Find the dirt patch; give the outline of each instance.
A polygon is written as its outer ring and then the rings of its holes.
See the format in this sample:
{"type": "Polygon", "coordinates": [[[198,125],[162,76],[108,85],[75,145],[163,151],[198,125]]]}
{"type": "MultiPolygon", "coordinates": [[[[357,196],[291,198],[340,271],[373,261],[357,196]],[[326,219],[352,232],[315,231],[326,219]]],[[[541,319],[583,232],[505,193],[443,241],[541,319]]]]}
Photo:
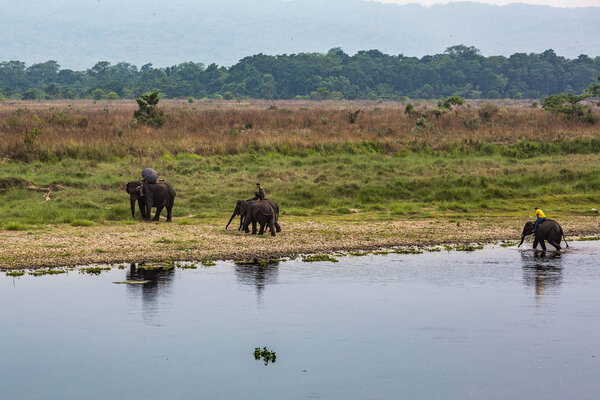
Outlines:
{"type": "MultiPolygon", "coordinates": [[[[52,266],[68,266],[99,263],[145,262],[211,260],[241,260],[245,259],[290,257],[313,253],[377,249],[399,246],[426,246],[440,244],[488,243],[504,240],[519,240],[524,220],[515,218],[483,218],[476,220],[462,220],[459,225],[454,222],[426,219],[412,219],[383,222],[356,223],[340,220],[324,222],[294,221],[282,223],[283,232],[275,237],[248,235],[236,231],[224,230],[222,224],[181,225],[163,223],[140,223],[132,225],[81,227],[64,226],[48,228],[45,232],[0,231],[0,269],[37,268],[52,266]]],[[[560,221],[568,238],[582,235],[594,235],[600,233],[597,217],[574,217],[560,221]]]]}

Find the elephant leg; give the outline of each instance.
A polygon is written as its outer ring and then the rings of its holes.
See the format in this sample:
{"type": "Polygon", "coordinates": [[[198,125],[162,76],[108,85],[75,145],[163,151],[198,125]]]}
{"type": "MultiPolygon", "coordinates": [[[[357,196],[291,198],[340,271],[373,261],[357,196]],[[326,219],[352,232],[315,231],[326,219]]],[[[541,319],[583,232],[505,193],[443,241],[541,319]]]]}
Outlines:
{"type": "Polygon", "coordinates": [[[150,220],[152,208],[152,203],[147,202],[145,205],[145,213],[144,217],[145,221],[149,222],[150,220]]]}
{"type": "MultiPolygon", "coordinates": [[[[275,231],[274,221],[272,220],[273,219],[269,220],[269,226],[271,234],[271,236],[276,236],[275,231]]],[[[280,230],[277,231],[280,232],[280,230]]]]}
{"type": "Polygon", "coordinates": [[[172,214],[173,202],[171,202],[167,205],[166,210],[167,208],[167,218],[166,222],[172,222],[172,214]]]}
{"type": "Polygon", "coordinates": [[[277,231],[278,233],[281,232],[281,228],[277,221],[278,220],[275,220],[274,225],[276,229],[276,233],[277,231]]]}
{"type": "Polygon", "coordinates": [[[153,219],[153,221],[159,221],[160,215],[164,206],[157,206],[157,210],[153,219]]]}
{"type": "Polygon", "coordinates": [[[261,222],[260,224],[260,228],[258,234],[259,235],[263,235],[264,233],[264,229],[266,224],[265,222],[261,222]]]}
{"type": "Polygon", "coordinates": [[[244,221],[244,223],[242,229],[245,233],[249,233],[249,229],[248,228],[249,222],[247,218],[244,221]]]}
{"type": "Polygon", "coordinates": [[[252,223],[252,234],[256,234],[257,232],[257,224],[256,220],[253,220],[252,223]]]}
{"type": "Polygon", "coordinates": [[[540,240],[540,244],[541,246],[543,251],[546,251],[547,250],[546,247],[544,239],[542,239],[540,240]]]}
{"type": "Polygon", "coordinates": [[[554,247],[555,247],[556,250],[561,250],[561,247],[559,243],[555,242],[548,241],[548,243],[554,247]]]}
{"type": "Polygon", "coordinates": [[[535,238],[533,242],[533,249],[536,249],[538,245],[538,243],[539,243],[537,238],[535,238]]]}

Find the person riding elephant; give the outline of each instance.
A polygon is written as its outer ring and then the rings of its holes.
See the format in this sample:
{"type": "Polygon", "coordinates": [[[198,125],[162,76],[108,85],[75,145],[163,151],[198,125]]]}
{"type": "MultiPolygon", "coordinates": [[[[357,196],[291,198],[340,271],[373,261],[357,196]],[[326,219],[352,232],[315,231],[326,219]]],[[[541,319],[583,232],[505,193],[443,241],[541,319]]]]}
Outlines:
{"type": "Polygon", "coordinates": [[[247,233],[249,232],[248,225],[252,222],[252,234],[257,234],[257,223],[260,224],[260,230],[258,231],[258,235],[264,234],[265,226],[269,227],[272,236],[275,236],[275,212],[271,206],[265,201],[253,201],[247,203],[245,208],[243,230],[247,233]]]}
{"type": "Polygon", "coordinates": [[[523,244],[525,237],[529,235],[534,234],[533,248],[536,249],[538,244],[539,243],[544,251],[546,251],[545,240],[557,250],[561,250],[560,241],[564,240],[567,248],[569,247],[564,235],[562,228],[556,221],[546,219],[538,224],[537,231],[534,231],[535,227],[534,222],[528,221],[525,225],[522,232],[521,241],[518,246],[519,247],[523,244]]]}
{"type": "MultiPolygon", "coordinates": [[[[242,229],[244,221],[245,213],[246,206],[250,203],[256,201],[253,199],[246,200],[238,200],[235,207],[231,217],[225,229],[227,230],[228,227],[232,221],[236,216],[240,215],[240,223],[238,229],[238,231],[242,229]]],[[[269,199],[264,199],[263,201],[271,206],[275,213],[275,218],[274,225],[276,229],[276,232],[281,232],[281,228],[278,222],[279,212],[279,208],[278,204],[274,201],[269,199]]]]}
{"type": "Polygon", "coordinates": [[[534,224],[534,233],[536,232],[539,225],[547,219],[544,213],[539,207],[535,207],[536,219],[536,220],[534,224]]]}
{"type": "Polygon", "coordinates": [[[153,221],[158,221],[163,208],[167,208],[167,222],[172,222],[172,210],[176,193],[171,184],[163,180],[155,182],[153,185],[143,181],[137,181],[129,182],[126,187],[126,191],[130,194],[132,213],[133,218],[135,218],[135,201],[137,200],[142,214],[142,218],[146,221],[150,221],[151,212],[152,206],[157,208],[153,221]]]}
{"type": "Polygon", "coordinates": [[[255,196],[252,200],[261,201],[265,199],[265,193],[264,189],[261,185],[260,183],[256,183],[257,188],[257,192],[255,192],[255,196]]]}

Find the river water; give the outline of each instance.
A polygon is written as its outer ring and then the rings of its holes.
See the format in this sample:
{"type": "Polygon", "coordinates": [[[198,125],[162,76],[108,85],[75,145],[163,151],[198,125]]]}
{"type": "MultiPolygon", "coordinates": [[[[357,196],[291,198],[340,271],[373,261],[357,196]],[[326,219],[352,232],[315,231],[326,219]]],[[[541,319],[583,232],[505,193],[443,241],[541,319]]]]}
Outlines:
{"type": "Polygon", "coordinates": [[[90,276],[72,271],[65,275],[14,278],[0,276],[0,399],[488,399],[597,399],[600,395],[600,245],[596,242],[575,242],[562,254],[493,246],[471,253],[453,251],[415,255],[378,255],[339,258],[340,263],[288,261],[265,267],[236,265],[222,261],[208,268],[143,273],[134,266],[90,276]],[[254,348],[265,346],[278,355],[275,364],[254,360],[254,348]],[[112,282],[145,278],[151,282],[131,286],[112,282]]]}

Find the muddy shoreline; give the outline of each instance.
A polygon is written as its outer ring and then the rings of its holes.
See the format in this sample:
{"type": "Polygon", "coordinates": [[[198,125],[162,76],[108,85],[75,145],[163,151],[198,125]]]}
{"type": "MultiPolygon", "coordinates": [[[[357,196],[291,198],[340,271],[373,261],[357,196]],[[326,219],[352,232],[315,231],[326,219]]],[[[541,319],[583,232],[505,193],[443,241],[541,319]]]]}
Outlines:
{"type": "MultiPolygon", "coordinates": [[[[517,241],[520,236],[524,218],[487,217],[455,222],[427,219],[399,219],[392,221],[377,221],[359,222],[332,219],[325,222],[302,221],[282,222],[283,232],[275,237],[248,235],[232,230],[225,231],[222,224],[211,224],[183,225],[162,223],[100,226],[87,227],[53,226],[40,231],[0,231],[0,270],[33,269],[48,267],[67,267],[92,264],[213,260],[244,260],[294,257],[307,254],[356,251],[411,246],[427,246],[449,244],[490,243],[504,241],[517,241]]],[[[593,216],[571,216],[560,220],[567,239],[600,234],[600,218],[593,216]]],[[[531,239],[523,245],[531,246],[531,239]]]]}

